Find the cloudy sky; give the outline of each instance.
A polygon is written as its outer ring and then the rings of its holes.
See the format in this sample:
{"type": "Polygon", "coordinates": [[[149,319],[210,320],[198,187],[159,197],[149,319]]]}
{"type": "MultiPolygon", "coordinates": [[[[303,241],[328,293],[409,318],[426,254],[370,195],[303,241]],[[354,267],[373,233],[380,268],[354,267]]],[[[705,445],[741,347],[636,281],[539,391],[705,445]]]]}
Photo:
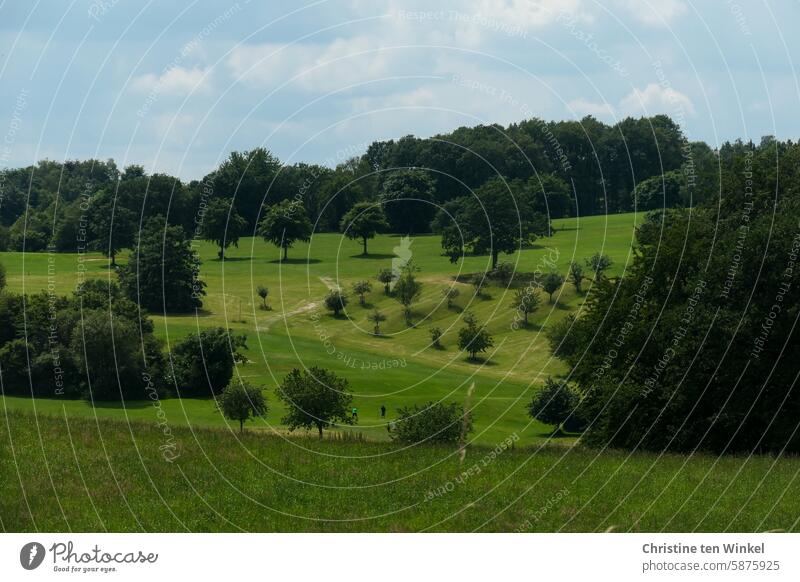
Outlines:
{"type": "Polygon", "coordinates": [[[690,139],[701,139],[715,145],[738,137],[756,139],[768,134],[794,139],[800,138],[800,90],[794,58],[800,56],[800,3],[796,0],[461,0],[457,1],[375,0],[307,0],[156,2],[125,0],[0,0],[0,168],[26,165],[40,159],[114,158],[121,167],[133,163],[189,178],[200,178],[232,150],[264,145],[286,162],[335,163],[363,151],[370,141],[412,134],[426,136],[477,123],[508,123],[535,116],[547,119],[580,119],[589,113],[609,123],[629,115],[667,113],[680,122],[690,139]]]}

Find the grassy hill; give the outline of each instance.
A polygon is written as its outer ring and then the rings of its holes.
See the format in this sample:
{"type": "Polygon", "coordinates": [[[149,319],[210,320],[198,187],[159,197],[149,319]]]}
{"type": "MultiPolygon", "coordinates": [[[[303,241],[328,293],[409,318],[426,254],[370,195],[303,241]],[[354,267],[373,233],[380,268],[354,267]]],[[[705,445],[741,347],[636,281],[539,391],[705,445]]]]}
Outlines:
{"type": "MultiPolygon", "coordinates": [[[[441,255],[439,236],[414,237],[409,249],[424,284],[422,300],[415,307],[415,328],[407,328],[398,302],[384,295],[374,275],[382,268],[390,268],[401,237],[386,235],[369,242],[370,255],[362,257],[360,243],[335,234],[319,234],[290,250],[289,262],[279,263],[280,250],[257,238],[243,238],[222,263],[216,257],[216,247],[201,241],[195,242],[203,261],[201,277],[209,284],[203,311],[196,316],[153,314],[158,334],[169,346],[197,329],[220,325],[248,334],[247,364],[238,367],[239,374],[271,391],[293,367],[316,365],[327,367],[350,379],[361,421],[354,430],[373,440],[386,440],[385,422],[379,418],[379,408],[384,403],[392,415],[397,407],[434,399],[463,400],[470,384],[476,383],[472,404],[476,419],[475,441],[491,444],[515,432],[527,443],[546,437],[550,429],[526,417],[524,405],[546,376],[565,372],[562,364],[551,357],[543,332],[548,325],[580,307],[584,299],[567,283],[550,305],[546,298],[527,329],[511,330],[513,315],[510,305],[514,289],[491,284],[486,297],[475,297],[472,285],[464,281],[469,274],[485,272],[491,262],[488,256],[468,257],[454,265],[441,255]],[[473,311],[495,336],[495,348],[482,364],[468,363],[455,345],[463,310],[473,311]],[[352,295],[346,318],[335,319],[323,309],[322,301],[330,286],[338,285],[347,290],[358,280],[371,279],[374,285],[365,308],[352,295]],[[381,337],[375,337],[367,317],[374,306],[388,314],[381,337]],[[455,280],[460,293],[454,309],[447,309],[440,292],[455,280]],[[435,325],[444,330],[442,351],[430,347],[429,328],[435,325]],[[269,286],[271,311],[261,310],[256,288],[260,285],[269,286]]],[[[500,259],[513,263],[522,277],[539,269],[547,273],[549,260],[565,275],[571,260],[582,260],[600,250],[616,261],[611,273],[621,273],[628,261],[635,227],[642,215],[622,214],[555,221],[556,235],[538,240],[536,246],[500,259]]],[[[51,286],[57,294],[70,294],[82,277],[115,277],[100,255],[2,253],[0,260],[8,269],[8,287],[11,291],[33,293],[51,286]]],[[[8,408],[34,412],[152,421],[155,415],[150,401],[89,405],[85,402],[8,397],[5,404],[8,408]]],[[[209,399],[171,399],[160,404],[173,425],[224,426],[224,422],[209,399]]],[[[274,397],[271,413],[257,428],[280,432],[282,409],[274,397]]]]}
{"type": "Polygon", "coordinates": [[[165,461],[160,452],[166,436],[150,423],[130,423],[63,416],[38,416],[0,409],[0,529],[11,531],[493,531],[797,531],[800,502],[794,493],[800,465],[798,458],[681,456],[585,450],[581,447],[507,447],[469,447],[462,463],[455,448],[429,445],[404,449],[388,443],[321,441],[311,438],[284,439],[247,431],[243,437],[220,429],[175,428],[171,434],[179,455],[173,462],[165,461]]]}

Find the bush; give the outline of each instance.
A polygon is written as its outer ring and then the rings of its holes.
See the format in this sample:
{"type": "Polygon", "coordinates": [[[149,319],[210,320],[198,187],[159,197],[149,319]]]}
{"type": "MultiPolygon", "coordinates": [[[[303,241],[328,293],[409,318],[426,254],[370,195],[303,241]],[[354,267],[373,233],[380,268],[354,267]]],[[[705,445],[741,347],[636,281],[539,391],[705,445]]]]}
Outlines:
{"type": "Polygon", "coordinates": [[[330,311],[332,311],[335,317],[339,316],[341,311],[345,309],[349,301],[348,296],[338,289],[331,289],[324,300],[326,308],[330,311]]]}
{"type": "Polygon", "coordinates": [[[437,327],[432,327],[429,331],[433,347],[440,349],[444,346],[442,346],[440,341],[443,334],[441,328],[437,327]]]}
{"type": "Polygon", "coordinates": [[[233,334],[233,331],[218,327],[202,331],[198,334],[190,334],[172,350],[172,355],[175,384],[181,396],[207,396],[219,393],[231,382],[236,362],[244,360],[244,356],[239,353],[238,349],[246,349],[246,336],[233,334]]]}
{"type": "Polygon", "coordinates": [[[388,425],[390,436],[394,441],[411,444],[422,442],[433,442],[456,443],[462,441],[472,429],[472,415],[464,410],[463,406],[457,403],[429,402],[423,405],[417,405],[398,409],[399,418],[388,425]]]}

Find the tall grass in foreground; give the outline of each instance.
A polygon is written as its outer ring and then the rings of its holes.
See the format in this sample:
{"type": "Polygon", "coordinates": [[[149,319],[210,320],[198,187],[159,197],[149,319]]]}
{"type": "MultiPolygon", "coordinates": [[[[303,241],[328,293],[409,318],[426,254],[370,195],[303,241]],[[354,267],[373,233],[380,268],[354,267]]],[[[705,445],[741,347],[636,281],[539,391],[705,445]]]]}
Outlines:
{"type": "Polygon", "coordinates": [[[491,448],[468,447],[462,464],[457,447],[423,446],[404,449],[388,443],[285,438],[245,431],[243,436],[224,430],[174,428],[172,432],[179,455],[171,464],[161,454],[165,434],[151,425],[102,420],[35,416],[0,409],[0,521],[5,531],[501,531],[683,531],[732,531],[796,530],[800,504],[796,491],[800,459],[728,458],[636,455],[561,447],[504,449],[492,457],[491,448]]]}

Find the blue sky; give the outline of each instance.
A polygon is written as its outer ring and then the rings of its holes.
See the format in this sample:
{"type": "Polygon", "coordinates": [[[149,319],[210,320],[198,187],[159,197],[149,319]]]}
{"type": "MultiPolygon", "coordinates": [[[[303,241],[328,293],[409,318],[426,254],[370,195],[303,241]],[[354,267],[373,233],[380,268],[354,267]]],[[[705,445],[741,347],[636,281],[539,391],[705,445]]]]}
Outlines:
{"type": "Polygon", "coordinates": [[[114,158],[121,167],[133,163],[188,178],[200,178],[234,150],[264,145],[286,162],[336,163],[363,151],[369,142],[411,134],[425,136],[479,123],[509,123],[533,116],[549,119],[579,119],[589,113],[609,123],[629,115],[667,113],[681,123],[690,139],[702,139],[714,145],[739,137],[756,139],[768,134],[794,139],[800,138],[800,90],[794,58],[800,56],[800,39],[794,30],[800,21],[798,0],[763,1],[613,0],[468,0],[441,2],[404,0],[256,1],[135,2],[126,0],[0,2],[0,169],[26,165],[41,159],[114,158]]]}

